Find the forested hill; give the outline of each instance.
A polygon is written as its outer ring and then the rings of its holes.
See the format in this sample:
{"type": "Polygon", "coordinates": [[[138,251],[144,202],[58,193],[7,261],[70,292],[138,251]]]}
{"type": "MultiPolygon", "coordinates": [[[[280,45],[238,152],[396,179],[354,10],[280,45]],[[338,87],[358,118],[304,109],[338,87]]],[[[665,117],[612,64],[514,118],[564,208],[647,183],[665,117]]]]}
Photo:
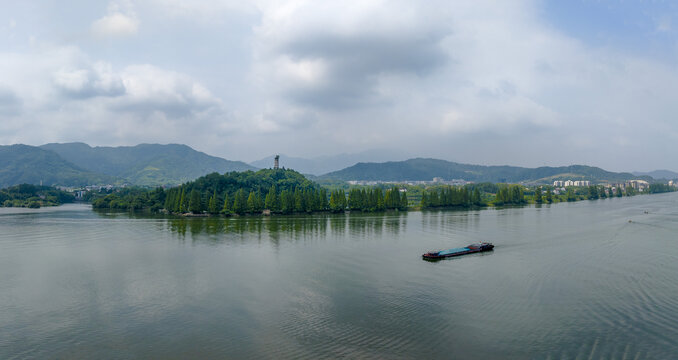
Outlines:
{"type": "Polygon", "coordinates": [[[72,194],[47,186],[39,186],[28,184],[22,184],[0,189],[0,207],[21,207],[38,208],[44,206],[56,206],[65,203],[73,202],[75,199],[72,194]]]}
{"type": "Polygon", "coordinates": [[[174,144],[142,144],[134,146],[106,147],[92,147],[83,143],[54,143],[41,146],[42,149],[53,151],[65,159],[87,170],[120,178],[134,185],[149,185],[180,184],[213,172],[223,173],[233,171],[253,170],[255,168],[243,162],[226,160],[197,151],[186,145],[174,144]]]}
{"type": "Polygon", "coordinates": [[[611,172],[595,167],[576,165],[560,167],[550,167],[528,168],[509,166],[487,166],[463,164],[437,159],[416,158],[404,161],[379,163],[360,163],[342,170],[329,173],[320,177],[327,179],[377,181],[431,181],[435,176],[446,180],[459,179],[476,182],[511,183],[527,182],[544,183],[549,183],[555,180],[583,180],[616,182],[637,179],[653,180],[648,176],[635,176],[630,173],[619,173],[611,172]]]}
{"type": "Polygon", "coordinates": [[[133,189],[123,193],[108,195],[93,202],[94,208],[143,209],[157,210],[164,209],[173,213],[183,213],[190,212],[199,213],[206,211],[213,213],[231,213],[260,212],[265,207],[279,212],[310,211],[323,210],[327,201],[327,195],[324,189],[294,170],[274,169],[263,169],[258,171],[232,172],[223,174],[213,173],[165,191],[161,188],[151,191],[133,189]]]}
{"type": "Polygon", "coordinates": [[[11,145],[9,146],[0,146],[0,188],[21,184],[35,184],[75,186],[94,184],[112,183],[116,181],[115,177],[96,173],[83,169],[65,160],[54,152],[27,145],[11,145]]]}
{"type": "Polygon", "coordinates": [[[665,179],[667,180],[678,179],[678,173],[668,170],[654,170],[656,171],[646,172],[633,172],[634,175],[639,176],[645,175],[650,176],[655,179],[665,179]]]}

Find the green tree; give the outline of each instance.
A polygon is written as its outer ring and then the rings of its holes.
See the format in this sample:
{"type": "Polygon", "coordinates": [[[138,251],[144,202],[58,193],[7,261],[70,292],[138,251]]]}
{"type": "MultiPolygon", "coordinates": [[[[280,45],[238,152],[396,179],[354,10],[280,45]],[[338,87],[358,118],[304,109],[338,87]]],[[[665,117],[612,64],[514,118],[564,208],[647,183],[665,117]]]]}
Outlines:
{"type": "Polygon", "coordinates": [[[257,206],[256,195],[254,191],[250,191],[247,200],[247,212],[251,213],[255,213],[257,209],[257,206]]]}
{"type": "Polygon", "coordinates": [[[592,200],[600,198],[599,197],[598,190],[597,186],[593,185],[592,185],[588,187],[588,199],[592,200]]]}
{"type": "Polygon", "coordinates": [[[265,198],[265,207],[273,212],[279,212],[280,210],[280,201],[278,193],[276,188],[275,185],[272,185],[269,190],[265,198]]]}
{"type": "Polygon", "coordinates": [[[180,213],[184,213],[187,209],[185,205],[186,203],[185,192],[185,188],[182,187],[181,192],[181,194],[179,198],[179,204],[178,208],[180,213]]]}
{"type": "Polygon", "coordinates": [[[245,191],[242,187],[234,194],[233,212],[237,214],[244,214],[247,210],[247,196],[245,195],[245,191]]]}
{"type": "Polygon", "coordinates": [[[229,214],[231,214],[231,203],[229,199],[228,193],[225,193],[224,198],[224,204],[221,212],[228,215],[229,214]]]}
{"type": "Polygon", "coordinates": [[[566,200],[569,202],[575,201],[576,199],[576,197],[572,188],[571,187],[567,189],[566,196],[566,200]]]}
{"type": "Polygon", "coordinates": [[[208,211],[210,214],[214,214],[218,213],[217,197],[216,190],[215,190],[213,194],[210,198],[208,202],[208,211]]]}
{"type": "Polygon", "coordinates": [[[201,197],[199,192],[195,189],[193,189],[190,194],[189,208],[188,210],[193,213],[195,214],[199,213],[203,211],[201,197]]]}
{"type": "Polygon", "coordinates": [[[480,192],[478,188],[475,188],[473,191],[472,200],[472,204],[476,206],[480,206],[482,205],[482,201],[480,192]]]}
{"type": "Polygon", "coordinates": [[[543,202],[542,197],[542,187],[540,186],[535,189],[535,194],[534,199],[536,204],[540,204],[543,202]]]}
{"type": "Polygon", "coordinates": [[[336,190],[331,192],[330,197],[329,207],[332,212],[340,212],[344,210],[346,205],[346,198],[344,193],[343,190],[336,190]]]}

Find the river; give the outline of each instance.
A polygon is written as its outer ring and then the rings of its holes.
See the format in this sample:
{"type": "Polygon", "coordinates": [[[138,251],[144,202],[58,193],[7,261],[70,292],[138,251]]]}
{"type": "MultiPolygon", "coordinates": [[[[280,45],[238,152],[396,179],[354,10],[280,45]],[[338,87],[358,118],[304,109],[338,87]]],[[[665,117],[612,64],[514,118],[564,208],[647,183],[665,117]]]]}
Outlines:
{"type": "Polygon", "coordinates": [[[74,204],[37,210],[0,208],[0,358],[134,359],[141,358],[176,359],[200,358],[261,359],[377,358],[544,359],[669,359],[678,353],[678,193],[527,207],[465,211],[430,211],[402,213],[221,218],[186,218],[93,211],[88,205],[74,204]],[[422,261],[421,254],[430,250],[457,247],[480,241],[494,242],[495,251],[434,262],[422,261]]]}

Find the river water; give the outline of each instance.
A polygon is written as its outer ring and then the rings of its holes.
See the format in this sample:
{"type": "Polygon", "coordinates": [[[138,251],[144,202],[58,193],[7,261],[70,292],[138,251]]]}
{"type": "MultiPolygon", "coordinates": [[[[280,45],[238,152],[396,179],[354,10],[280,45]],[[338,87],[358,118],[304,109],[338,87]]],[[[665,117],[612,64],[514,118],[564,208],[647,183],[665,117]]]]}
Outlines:
{"type": "Polygon", "coordinates": [[[422,358],[500,359],[666,359],[678,357],[678,193],[527,207],[470,211],[431,211],[403,213],[225,218],[179,218],[96,212],[84,204],[45,209],[0,209],[0,358],[134,359],[139,358],[179,359],[198,358],[264,359],[375,358],[402,359],[422,358]],[[458,247],[479,241],[492,241],[496,246],[495,251],[435,262],[422,261],[421,254],[430,250],[458,247]]]}

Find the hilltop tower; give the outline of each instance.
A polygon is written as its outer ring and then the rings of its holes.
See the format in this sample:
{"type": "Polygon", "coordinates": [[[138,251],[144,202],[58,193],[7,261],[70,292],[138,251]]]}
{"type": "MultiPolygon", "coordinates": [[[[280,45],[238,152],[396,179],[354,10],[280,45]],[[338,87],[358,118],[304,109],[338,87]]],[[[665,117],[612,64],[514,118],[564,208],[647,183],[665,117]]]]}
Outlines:
{"type": "Polygon", "coordinates": [[[280,156],[278,155],[276,155],[274,159],[274,168],[275,170],[279,169],[279,160],[280,156]]]}

